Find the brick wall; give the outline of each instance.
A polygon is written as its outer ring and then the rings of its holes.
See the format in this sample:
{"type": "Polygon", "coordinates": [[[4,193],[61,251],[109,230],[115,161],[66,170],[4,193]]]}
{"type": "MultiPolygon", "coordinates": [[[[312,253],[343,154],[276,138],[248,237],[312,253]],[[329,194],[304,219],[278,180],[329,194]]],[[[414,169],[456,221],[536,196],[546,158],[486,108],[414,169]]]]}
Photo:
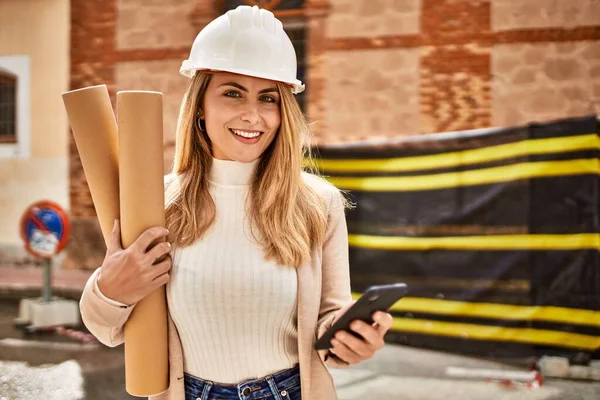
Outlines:
{"type": "MultiPolygon", "coordinates": [[[[307,114],[314,124],[316,143],[337,142],[514,124],[600,112],[600,3],[587,0],[493,0],[306,0],[304,9],[280,14],[304,17],[309,28],[308,41],[307,114]]],[[[187,57],[191,43],[197,32],[220,13],[220,0],[166,0],[162,1],[122,0],[72,0],[72,88],[106,83],[113,98],[117,90],[157,90],[164,93],[165,171],[171,166],[174,146],[174,132],[179,104],[188,81],[177,74],[180,62],[187,57]]],[[[70,193],[74,226],[74,244],[70,247],[68,265],[89,268],[96,267],[103,254],[103,245],[93,206],[72,138],[70,148],[70,193]]]]}
{"type": "MultiPolygon", "coordinates": [[[[107,85],[114,103],[115,90],[113,61],[115,53],[116,27],[116,7],[115,0],[71,0],[71,89],[103,84],[107,85]]],[[[91,269],[100,265],[105,249],[95,211],[73,137],[69,134],[70,168],[70,197],[72,224],[71,236],[67,250],[67,257],[64,264],[66,268],[82,268],[91,269]]]]}
{"type": "Polygon", "coordinates": [[[420,79],[420,114],[421,120],[420,133],[458,130],[490,126],[490,45],[480,39],[490,31],[490,1],[423,0],[422,17],[422,37],[420,79]]]}
{"type": "Polygon", "coordinates": [[[332,14],[328,21],[328,89],[325,96],[327,129],[320,142],[338,142],[360,140],[370,137],[386,137],[517,124],[600,112],[600,77],[596,61],[600,55],[600,2],[587,0],[578,0],[567,3],[555,0],[401,0],[394,2],[373,2],[332,0],[332,14]],[[384,52],[393,53],[409,52],[418,49],[418,71],[408,72],[411,63],[398,63],[391,72],[388,65],[379,63],[384,52]],[[405,92],[418,83],[417,107],[412,107],[413,97],[408,96],[402,105],[388,100],[376,119],[370,116],[374,103],[380,106],[388,91],[405,92]],[[407,118],[399,118],[393,130],[386,129],[386,112],[398,116],[408,112],[407,118]],[[389,87],[382,89],[378,83],[381,76],[386,76],[389,87]],[[390,18],[395,18],[397,24],[383,32],[390,18]],[[381,14],[373,14],[378,6],[381,14]],[[530,60],[532,51],[538,55],[530,60]]]}

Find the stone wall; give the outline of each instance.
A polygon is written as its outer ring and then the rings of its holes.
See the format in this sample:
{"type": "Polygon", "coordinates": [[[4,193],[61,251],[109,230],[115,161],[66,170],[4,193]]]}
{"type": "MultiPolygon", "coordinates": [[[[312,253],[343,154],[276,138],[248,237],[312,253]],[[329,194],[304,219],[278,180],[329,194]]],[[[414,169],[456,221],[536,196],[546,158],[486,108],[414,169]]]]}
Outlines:
{"type": "Polygon", "coordinates": [[[147,49],[181,47],[189,47],[197,33],[190,16],[194,9],[195,1],[159,0],[117,0],[117,27],[116,36],[118,49],[147,49]]]}
{"type": "Polygon", "coordinates": [[[331,0],[332,9],[327,21],[328,37],[373,37],[383,35],[408,34],[415,34],[420,32],[421,0],[331,0]]]}
{"type": "Polygon", "coordinates": [[[600,24],[600,6],[596,0],[492,0],[492,28],[497,31],[514,29],[535,28],[542,29],[552,27],[560,27],[569,28],[581,26],[596,26],[600,24]]]}
{"type": "MultiPolygon", "coordinates": [[[[165,171],[169,170],[173,157],[175,125],[181,99],[188,81],[178,74],[182,59],[188,55],[190,43],[197,33],[192,14],[196,7],[196,2],[175,0],[166,1],[102,0],[72,0],[71,15],[73,23],[71,34],[71,64],[72,68],[71,89],[101,84],[107,84],[113,105],[116,110],[116,93],[121,90],[148,90],[163,92],[165,161],[164,165],[165,171]]],[[[104,256],[105,247],[88,187],[72,136],[70,140],[70,194],[73,225],[65,266],[89,269],[99,266],[104,256]]]]}
{"type": "Polygon", "coordinates": [[[325,143],[335,143],[412,134],[419,131],[419,49],[384,49],[382,50],[364,50],[348,52],[332,52],[327,55],[327,69],[336,73],[330,73],[325,83],[325,102],[327,134],[322,138],[325,143]]]}
{"type": "Polygon", "coordinates": [[[527,123],[533,120],[549,120],[562,116],[573,116],[600,113],[600,41],[596,42],[584,42],[533,44],[516,44],[496,46],[493,51],[492,73],[494,77],[493,82],[493,125],[504,126],[527,123]]]}
{"type": "MultiPolygon", "coordinates": [[[[153,60],[147,61],[120,62],[115,65],[115,80],[117,90],[143,90],[158,91],[163,93],[163,141],[165,150],[171,152],[174,148],[176,124],[181,101],[189,83],[189,79],[178,74],[181,61],[175,60],[153,60]]],[[[165,173],[169,172],[171,165],[172,155],[165,157],[165,173]]]]}
{"type": "MultiPolygon", "coordinates": [[[[305,0],[305,8],[291,12],[287,9],[281,18],[303,18],[307,24],[308,53],[307,112],[315,131],[314,143],[322,144],[445,131],[509,125],[599,112],[600,84],[600,2],[595,0],[403,0],[305,0]]],[[[175,128],[179,106],[188,81],[177,74],[181,61],[187,57],[192,40],[202,27],[220,13],[219,0],[72,0],[72,88],[106,83],[113,98],[117,90],[158,90],[164,93],[165,170],[169,170],[173,157],[175,128]]],[[[103,253],[101,240],[94,232],[94,211],[75,147],[71,140],[70,157],[71,209],[77,236],[97,241],[93,247],[73,249],[78,258],[69,264],[92,268],[103,253]],[[96,256],[85,258],[86,252],[95,252],[96,256]]]]}

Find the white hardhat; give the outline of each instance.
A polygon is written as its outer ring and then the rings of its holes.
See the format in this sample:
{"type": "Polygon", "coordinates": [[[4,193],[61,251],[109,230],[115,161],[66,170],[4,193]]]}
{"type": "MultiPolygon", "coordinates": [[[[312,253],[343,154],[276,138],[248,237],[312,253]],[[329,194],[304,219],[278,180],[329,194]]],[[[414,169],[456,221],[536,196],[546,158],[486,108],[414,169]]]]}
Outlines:
{"type": "Polygon", "coordinates": [[[297,68],[297,62],[295,50],[281,23],[270,11],[253,6],[238,6],[235,10],[231,10],[212,21],[197,35],[192,46],[189,58],[182,63],[179,73],[191,78],[200,70],[224,71],[282,82],[293,86],[294,93],[304,92],[304,84],[296,78],[297,68]]]}

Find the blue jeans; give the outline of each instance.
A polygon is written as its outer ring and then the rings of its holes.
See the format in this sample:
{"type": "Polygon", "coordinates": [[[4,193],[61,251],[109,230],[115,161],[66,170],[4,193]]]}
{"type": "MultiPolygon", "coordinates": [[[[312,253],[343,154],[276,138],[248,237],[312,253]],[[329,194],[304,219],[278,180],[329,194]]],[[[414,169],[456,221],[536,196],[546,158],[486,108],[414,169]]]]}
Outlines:
{"type": "Polygon", "coordinates": [[[301,400],[301,391],[299,365],[297,365],[293,368],[284,370],[262,378],[253,379],[249,379],[237,384],[222,384],[212,382],[184,373],[185,396],[185,400],[256,400],[260,399],[269,400],[301,400]]]}

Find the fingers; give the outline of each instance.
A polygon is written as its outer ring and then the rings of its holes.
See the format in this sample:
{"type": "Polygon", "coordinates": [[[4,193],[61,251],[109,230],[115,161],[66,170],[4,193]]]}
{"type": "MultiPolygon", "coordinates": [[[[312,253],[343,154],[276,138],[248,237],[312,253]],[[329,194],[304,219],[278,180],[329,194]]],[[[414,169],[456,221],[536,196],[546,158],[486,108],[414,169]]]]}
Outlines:
{"type": "Polygon", "coordinates": [[[361,360],[371,358],[374,352],[374,348],[366,341],[361,338],[355,336],[346,331],[341,331],[336,333],[335,339],[341,343],[342,343],[354,353],[358,355],[361,360]]]}
{"type": "Polygon", "coordinates": [[[166,284],[170,279],[170,273],[168,272],[159,276],[153,281],[156,285],[156,287],[160,287],[166,284]]]}
{"type": "Polygon", "coordinates": [[[354,364],[358,363],[364,359],[344,343],[336,339],[332,339],[331,342],[333,346],[330,350],[331,352],[344,361],[350,364],[354,364]]]}
{"type": "Polygon", "coordinates": [[[384,312],[379,312],[373,313],[373,319],[375,322],[374,326],[381,336],[382,338],[393,325],[393,318],[391,314],[384,312]]]}
{"type": "Polygon", "coordinates": [[[165,260],[151,267],[150,270],[152,275],[152,279],[154,280],[158,279],[161,275],[163,275],[171,270],[172,265],[172,261],[170,257],[167,257],[165,260]]]}
{"type": "Polygon", "coordinates": [[[161,262],[165,255],[169,254],[171,250],[171,244],[168,242],[160,242],[147,252],[145,258],[147,263],[154,264],[158,261],[161,262]]]}
{"type": "Polygon", "coordinates": [[[113,225],[113,228],[111,232],[109,245],[108,248],[108,253],[111,254],[119,250],[122,250],[121,240],[120,225],[120,221],[116,218],[113,225]]]}
{"type": "MultiPolygon", "coordinates": [[[[350,329],[360,335],[364,340],[356,339],[363,344],[370,350],[377,350],[384,346],[383,338],[379,331],[376,328],[365,322],[360,320],[354,320],[350,325],[350,329]]],[[[363,349],[359,349],[354,346],[351,347],[360,354],[364,353],[363,349]]],[[[351,344],[358,346],[357,342],[352,340],[351,344]]],[[[353,335],[347,335],[351,337],[353,335]]]]}
{"type": "Polygon", "coordinates": [[[169,232],[165,227],[152,227],[144,231],[133,244],[134,251],[143,254],[145,254],[147,250],[153,242],[158,241],[162,238],[168,236],[169,232]]]}
{"type": "Polygon", "coordinates": [[[353,364],[372,358],[375,352],[385,346],[384,336],[392,325],[393,319],[389,313],[381,312],[377,312],[373,314],[373,318],[376,322],[372,325],[360,320],[354,320],[350,325],[351,332],[347,331],[340,331],[335,334],[335,338],[331,340],[332,346],[331,351],[346,362],[353,364]],[[352,334],[353,331],[356,335],[352,334]]]}

